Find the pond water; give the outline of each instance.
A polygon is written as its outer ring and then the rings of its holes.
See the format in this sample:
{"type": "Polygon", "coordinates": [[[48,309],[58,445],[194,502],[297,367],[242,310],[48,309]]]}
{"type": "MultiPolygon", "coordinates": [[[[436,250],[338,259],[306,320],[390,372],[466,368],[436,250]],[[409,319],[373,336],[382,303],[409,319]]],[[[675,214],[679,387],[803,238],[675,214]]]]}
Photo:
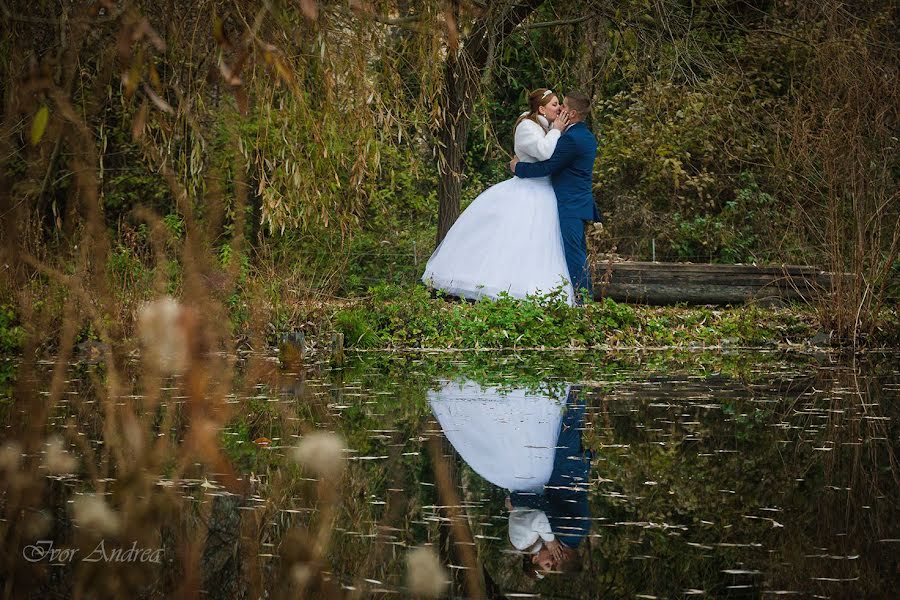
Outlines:
{"type": "MultiPolygon", "coordinates": [[[[37,588],[49,597],[91,590],[93,577],[138,597],[166,597],[195,579],[195,591],[203,598],[408,596],[407,557],[412,547],[429,546],[445,567],[449,597],[634,598],[717,597],[889,598],[898,584],[900,545],[896,456],[900,375],[896,353],[847,356],[738,351],[731,353],[441,353],[348,355],[344,364],[285,369],[269,356],[239,360],[226,404],[231,412],[217,433],[222,450],[216,457],[191,449],[188,465],[161,465],[151,494],[167,494],[185,506],[154,512],[148,539],[165,549],[160,564],[130,564],[112,585],[83,562],[39,566],[37,588]],[[346,442],[344,477],[320,477],[290,460],[292,447],[314,430],[337,431],[346,442]],[[192,551],[202,571],[194,576],[186,566],[192,551]]],[[[70,381],[72,400],[64,402],[56,423],[76,420],[97,455],[112,433],[91,420],[90,393],[98,384],[97,367],[87,366],[70,381]]],[[[80,547],[84,557],[97,542],[74,533],[64,506],[46,508],[65,522],[44,535],[59,547],[80,547]]],[[[186,407],[170,422],[160,415],[155,435],[190,445],[188,421],[200,418],[186,407]]],[[[86,476],[52,477],[49,496],[62,505],[86,490],[86,476]]],[[[108,473],[110,501],[125,514],[143,514],[122,503],[128,488],[108,473]]],[[[185,382],[164,383],[160,406],[185,404],[185,382]]],[[[70,452],[87,461],[85,452],[70,444],[70,452]]],[[[120,532],[117,543],[130,546],[120,532]]]]}

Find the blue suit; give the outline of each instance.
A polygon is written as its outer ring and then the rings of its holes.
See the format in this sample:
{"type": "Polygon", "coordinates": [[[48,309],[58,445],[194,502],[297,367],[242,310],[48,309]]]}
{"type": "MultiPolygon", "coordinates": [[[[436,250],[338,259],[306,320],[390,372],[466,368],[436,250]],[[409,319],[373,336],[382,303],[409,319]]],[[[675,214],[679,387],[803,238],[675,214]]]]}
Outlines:
{"type": "Polygon", "coordinates": [[[590,130],[582,121],[570,126],[559,139],[553,155],[547,160],[535,163],[517,163],[515,171],[517,177],[528,178],[550,176],[557,200],[561,231],[570,278],[576,293],[582,288],[592,292],[584,230],[584,221],[599,221],[600,217],[593,199],[592,184],[592,173],[596,156],[597,142],[590,130]]]}
{"type": "Polygon", "coordinates": [[[565,411],[557,441],[552,474],[542,494],[515,492],[510,494],[510,502],[515,508],[525,507],[543,510],[547,515],[552,531],[558,540],[571,548],[578,548],[591,529],[590,508],[588,498],[589,478],[592,453],[582,447],[582,432],[585,415],[585,402],[578,398],[579,390],[574,385],[567,399],[565,411]]]}

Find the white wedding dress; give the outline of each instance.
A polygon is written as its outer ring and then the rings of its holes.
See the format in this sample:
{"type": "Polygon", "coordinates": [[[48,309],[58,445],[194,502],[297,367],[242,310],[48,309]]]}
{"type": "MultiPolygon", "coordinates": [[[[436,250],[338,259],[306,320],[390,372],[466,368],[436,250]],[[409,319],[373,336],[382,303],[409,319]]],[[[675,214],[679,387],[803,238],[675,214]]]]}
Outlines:
{"type": "MultiPolygon", "coordinates": [[[[489,188],[480,194],[459,217],[428,261],[422,279],[426,285],[452,295],[472,299],[484,297],[497,298],[502,291],[517,298],[548,292],[561,287],[569,304],[574,305],[574,295],[565,258],[555,195],[549,177],[525,179],[514,177],[489,188]]],[[[521,162],[538,162],[550,158],[561,133],[553,128],[548,133],[534,121],[523,119],[515,130],[515,153],[521,162]]]]}
{"type": "Polygon", "coordinates": [[[502,392],[495,387],[484,387],[472,381],[446,381],[437,391],[428,391],[428,400],[445,436],[463,459],[473,470],[490,483],[510,491],[529,492],[541,492],[552,474],[557,441],[568,388],[558,399],[530,393],[523,387],[502,392]]]}
{"type": "MultiPolygon", "coordinates": [[[[552,474],[563,410],[570,387],[557,399],[544,395],[533,394],[522,388],[501,391],[495,387],[484,387],[472,381],[445,381],[437,391],[428,391],[429,402],[445,436],[466,463],[479,475],[491,483],[512,492],[542,493],[552,474]]],[[[508,515],[508,536],[513,547],[522,552],[535,553],[546,543],[556,539],[547,516],[542,510],[514,507],[508,515]]]]}

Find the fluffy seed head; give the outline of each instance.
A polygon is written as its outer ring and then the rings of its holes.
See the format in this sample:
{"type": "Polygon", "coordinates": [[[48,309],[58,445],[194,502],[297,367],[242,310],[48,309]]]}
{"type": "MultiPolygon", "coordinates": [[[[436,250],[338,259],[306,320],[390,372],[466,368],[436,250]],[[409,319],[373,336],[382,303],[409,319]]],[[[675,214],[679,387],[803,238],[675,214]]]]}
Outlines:
{"type": "Polygon", "coordinates": [[[0,449],[0,471],[9,472],[13,472],[17,471],[21,463],[23,450],[21,445],[18,442],[12,441],[3,445],[0,449]]]}
{"type": "Polygon", "coordinates": [[[444,595],[449,583],[449,576],[432,549],[427,547],[418,547],[408,553],[406,558],[407,566],[407,584],[410,592],[415,596],[430,598],[438,598],[444,595]]]}
{"type": "Polygon", "coordinates": [[[103,498],[93,494],[86,494],[75,498],[72,509],[74,518],[80,527],[94,530],[105,535],[114,535],[120,530],[120,519],[118,514],[110,508],[103,498]]]}
{"type": "Polygon", "coordinates": [[[291,582],[296,586],[303,588],[309,583],[312,578],[313,572],[309,565],[303,564],[296,564],[291,568],[290,573],[291,582]]]}
{"type": "Polygon", "coordinates": [[[184,316],[184,309],[175,299],[165,296],[145,304],[140,308],[137,319],[139,336],[144,348],[145,360],[163,374],[180,373],[186,367],[188,356],[188,342],[184,316]]]}
{"type": "Polygon", "coordinates": [[[336,477],[341,475],[345,465],[344,451],[345,443],[341,436],[331,432],[319,431],[305,435],[299,445],[292,450],[291,456],[295,461],[319,475],[323,477],[336,477]]]}
{"type": "Polygon", "coordinates": [[[59,475],[71,473],[77,468],[77,460],[64,450],[64,441],[58,436],[53,436],[47,440],[47,446],[44,459],[44,463],[50,473],[59,475]]]}

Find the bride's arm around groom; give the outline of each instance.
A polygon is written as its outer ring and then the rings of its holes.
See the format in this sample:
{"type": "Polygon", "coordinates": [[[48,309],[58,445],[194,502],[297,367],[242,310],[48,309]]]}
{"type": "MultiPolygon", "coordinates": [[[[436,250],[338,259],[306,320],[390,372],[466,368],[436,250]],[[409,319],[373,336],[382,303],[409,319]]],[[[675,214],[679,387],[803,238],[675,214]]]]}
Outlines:
{"type": "Polygon", "coordinates": [[[547,131],[539,124],[529,119],[523,119],[515,129],[514,140],[514,149],[517,157],[527,157],[537,161],[544,161],[550,158],[554,152],[561,134],[561,130],[553,126],[547,131]]]}

